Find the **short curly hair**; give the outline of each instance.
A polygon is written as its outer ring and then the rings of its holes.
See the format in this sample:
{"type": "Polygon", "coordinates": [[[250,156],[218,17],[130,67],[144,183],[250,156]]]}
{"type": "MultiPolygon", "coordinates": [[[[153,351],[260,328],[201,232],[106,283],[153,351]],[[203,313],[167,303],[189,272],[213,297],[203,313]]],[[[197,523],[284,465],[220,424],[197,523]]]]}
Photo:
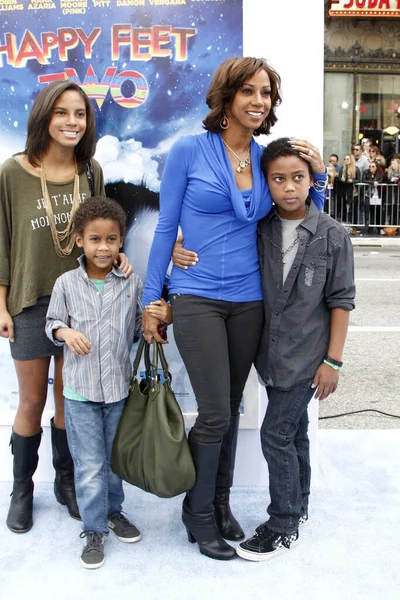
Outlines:
{"type": "Polygon", "coordinates": [[[266,179],[268,175],[268,167],[271,162],[281,157],[292,156],[296,156],[302,159],[307,166],[311,176],[313,175],[312,168],[309,162],[301,158],[299,151],[293,148],[288,137],[283,137],[273,141],[264,148],[261,160],[261,169],[266,179]]]}
{"type": "Polygon", "coordinates": [[[269,135],[271,128],[278,120],[274,111],[281,101],[280,88],[281,82],[279,74],[273,69],[266,59],[250,57],[241,57],[237,58],[230,58],[221,63],[214,75],[206,97],[206,101],[211,111],[203,121],[203,125],[206,130],[216,133],[221,133],[222,129],[220,123],[226,112],[230,106],[236,93],[246,81],[260,70],[265,70],[269,77],[271,86],[271,108],[268,115],[260,127],[252,132],[256,136],[263,134],[269,135]]]}
{"type": "Polygon", "coordinates": [[[126,216],[125,212],[118,202],[109,198],[100,196],[96,196],[87,199],[77,210],[73,217],[73,222],[74,232],[77,234],[82,235],[85,227],[88,222],[98,219],[109,219],[117,223],[119,227],[121,237],[125,237],[126,227],[126,216]]]}

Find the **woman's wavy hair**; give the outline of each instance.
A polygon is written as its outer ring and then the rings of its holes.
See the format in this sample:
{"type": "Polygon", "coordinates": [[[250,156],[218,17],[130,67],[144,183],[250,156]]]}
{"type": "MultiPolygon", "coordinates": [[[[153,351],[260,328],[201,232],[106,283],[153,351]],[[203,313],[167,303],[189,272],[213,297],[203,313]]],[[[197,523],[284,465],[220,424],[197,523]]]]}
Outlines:
{"type": "Polygon", "coordinates": [[[345,175],[346,179],[356,179],[357,170],[356,169],[356,163],[354,155],[350,153],[349,153],[345,155],[345,158],[348,157],[350,158],[350,163],[349,167],[344,161],[343,166],[343,174],[345,175]]]}
{"type": "Polygon", "coordinates": [[[96,123],[94,110],[91,101],[81,87],[75,83],[68,81],[57,81],[51,83],[46,87],[40,91],[34,102],[29,116],[27,128],[27,139],[24,153],[26,154],[29,161],[33,166],[39,166],[41,156],[45,154],[48,150],[51,138],[49,132],[49,126],[53,111],[54,105],[60,95],[69,90],[78,92],[82,97],[85,103],[86,113],[86,130],[84,135],[75,148],[75,157],[81,168],[94,155],[96,144],[96,123]]]}
{"type": "Polygon", "coordinates": [[[229,58],[220,65],[214,75],[206,97],[206,102],[211,111],[203,121],[203,125],[206,130],[216,133],[220,133],[223,130],[220,124],[227,110],[230,106],[236,93],[246,81],[261,69],[265,70],[269,76],[271,87],[271,108],[268,115],[259,128],[254,131],[255,136],[262,134],[269,134],[271,128],[278,120],[275,113],[275,109],[281,102],[280,90],[281,80],[279,75],[270,65],[266,59],[250,57],[229,58]]]}

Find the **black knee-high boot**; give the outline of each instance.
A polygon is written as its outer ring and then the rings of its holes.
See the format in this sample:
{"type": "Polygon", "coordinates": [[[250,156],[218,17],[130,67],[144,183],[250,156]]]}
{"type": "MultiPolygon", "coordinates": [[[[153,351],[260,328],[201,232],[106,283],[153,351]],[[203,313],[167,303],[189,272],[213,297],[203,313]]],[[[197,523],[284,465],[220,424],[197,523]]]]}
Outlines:
{"type": "Polygon", "coordinates": [[[59,429],[54,426],[54,420],[52,417],[51,422],[51,436],[53,460],[53,465],[56,472],[54,484],[54,491],[57,501],[61,504],[66,506],[71,517],[80,520],[79,510],[77,505],[74,481],[74,470],[73,461],[69,450],[66,432],[65,430],[59,429]]]}
{"type": "Polygon", "coordinates": [[[201,553],[211,558],[222,560],[230,560],[236,556],[236,551],[222,539],[218,531],[215,520],[213,502],[215,491],[215,484],[221,443],[215,444],[204,444],[193,441],[189,435],[189,441],[196,470],[196,482],[194,486],[187,494],[183,504],[182,520],[186,527],[189,541],[193,543],[197,541],[201,553]]]}
{"type": "Polygon", "coordinates": [[[243,539],[245,535],[240,525],[232,513],[229,502],[230,492],[233,482],[236,453],[240,415],[231,416],[229,430],[223,437],[216,480],[216,487],[214,501],[216,523],[220,534],[223,538],[234,541],[243,539]]]}
{"type": "Polygon", "coordinates": [[[9,529],[16,533],[23,533],[28,531],[32,528],[33,522],[32,516],[33,504],[33,492],[34,486],[32,478],[36,470],[38,463],[38,449],[41,441],[42,429],[39,433],[28,437],[24,437],[19,435],[13,431],[11,437],[10,443],[13,456],[13,476],[14,478],[11,502],[6,522],[9,529]]]}

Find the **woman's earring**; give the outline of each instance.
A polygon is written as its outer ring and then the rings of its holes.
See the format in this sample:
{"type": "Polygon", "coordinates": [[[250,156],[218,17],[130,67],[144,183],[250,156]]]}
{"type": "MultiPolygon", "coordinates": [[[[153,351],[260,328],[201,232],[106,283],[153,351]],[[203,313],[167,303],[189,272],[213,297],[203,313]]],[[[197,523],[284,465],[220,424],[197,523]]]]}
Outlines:
{"type": "Polygon", "coordinates": [[[225,112],[223,116],[223,117],[220,122],[220,125],[221,129],[225,130],[228,129],[230,122],[229,124],[229,120],[227,117],[225,112]]]}

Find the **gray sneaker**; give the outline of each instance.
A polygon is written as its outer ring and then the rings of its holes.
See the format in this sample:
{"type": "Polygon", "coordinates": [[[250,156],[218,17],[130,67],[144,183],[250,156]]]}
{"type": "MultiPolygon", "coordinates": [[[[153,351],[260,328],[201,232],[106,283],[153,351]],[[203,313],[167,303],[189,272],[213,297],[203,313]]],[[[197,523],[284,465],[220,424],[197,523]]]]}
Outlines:
{"type": "Polygon", "coordinates": [[[117,537],[121,542],[129,543],[133,543],[138,541],[141,539],[141,535],[138,529],[121,513],[117,512],[109,516],[108,521],[108,525],[109,529],[113,531],[117,537]]]}
{"type": "Polygon", "coordinates": [[[96,569],[101,567],[104,563],[104,533],[90,531],[88,532],[81,532],[80,537],[84,539],[84,547],[80,559],[82,566],[87,569],[96,569]]]}

